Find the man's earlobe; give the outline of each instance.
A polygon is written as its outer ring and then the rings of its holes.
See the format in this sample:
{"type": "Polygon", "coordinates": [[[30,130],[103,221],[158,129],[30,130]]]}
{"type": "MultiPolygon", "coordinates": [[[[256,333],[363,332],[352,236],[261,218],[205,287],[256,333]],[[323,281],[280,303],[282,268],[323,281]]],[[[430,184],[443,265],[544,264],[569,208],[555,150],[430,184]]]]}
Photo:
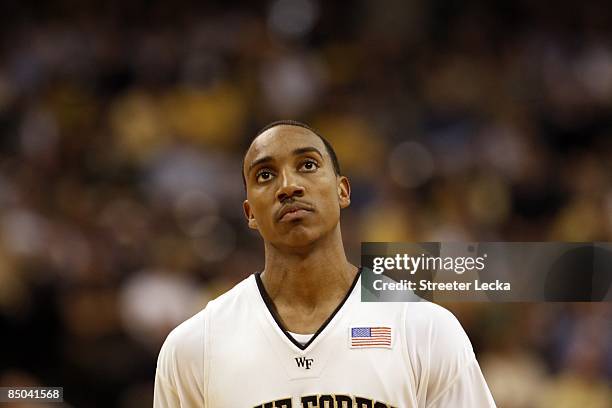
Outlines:
{"type": "Polygon", "coordinates": [[[244,214],[247,220],[249,228],[254,229],[258,229],[257,221],[256,220],[250,208],[250,204],[249,204],[247,199],[243,203],[243,208],[244,214]]]}

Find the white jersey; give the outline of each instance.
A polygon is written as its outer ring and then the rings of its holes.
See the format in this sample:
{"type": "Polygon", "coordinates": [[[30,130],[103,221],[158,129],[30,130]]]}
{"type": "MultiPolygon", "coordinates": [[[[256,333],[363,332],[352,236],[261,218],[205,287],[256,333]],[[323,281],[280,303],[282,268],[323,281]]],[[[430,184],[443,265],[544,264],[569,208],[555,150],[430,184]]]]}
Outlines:
{"type": "Polygon", "coordinates": [[[205,309],[173,330],[166,340],[159,354],[155,384],[154,407],[261,408],[336,407],[340,408],[427,407],[495,407],[494,403],[476,360],[469,340],[456,318],[444,308],[428,302],[412,303],[361,303],[360,298],[360,278],[356,279],[346,298],[322,327],[307,343],[302,345],[282,329],[270,307],[270,301],[257,274],[251,275],[228,292],[208,304],[205,309]]]}

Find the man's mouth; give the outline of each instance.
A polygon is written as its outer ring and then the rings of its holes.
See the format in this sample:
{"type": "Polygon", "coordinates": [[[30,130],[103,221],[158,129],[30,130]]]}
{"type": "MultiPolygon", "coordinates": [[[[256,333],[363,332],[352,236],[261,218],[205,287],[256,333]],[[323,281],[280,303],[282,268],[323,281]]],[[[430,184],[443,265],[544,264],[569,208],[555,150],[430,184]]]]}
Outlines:
{"type": "Polygon", "coordinates": [[[302,205],[288,205],[281,210],[278,219],[279,222],[286,222],[291,221],[302,218],[312,212],[312,209],[306,206],[302,205]]]}

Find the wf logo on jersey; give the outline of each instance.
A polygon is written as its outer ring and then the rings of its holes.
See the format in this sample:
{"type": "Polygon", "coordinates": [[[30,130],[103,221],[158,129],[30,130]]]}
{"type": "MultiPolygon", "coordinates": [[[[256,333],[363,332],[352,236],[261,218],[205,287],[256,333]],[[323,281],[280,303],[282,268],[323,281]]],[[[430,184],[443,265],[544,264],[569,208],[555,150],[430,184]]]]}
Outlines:
{"type": "Polygon", "coordinates": [[[313,363],[314,359],[312,358],[300,357],[296,357],[295,360],[298,367],[301,367],[307,369],[307,370],[310,369],[313,363]]]}

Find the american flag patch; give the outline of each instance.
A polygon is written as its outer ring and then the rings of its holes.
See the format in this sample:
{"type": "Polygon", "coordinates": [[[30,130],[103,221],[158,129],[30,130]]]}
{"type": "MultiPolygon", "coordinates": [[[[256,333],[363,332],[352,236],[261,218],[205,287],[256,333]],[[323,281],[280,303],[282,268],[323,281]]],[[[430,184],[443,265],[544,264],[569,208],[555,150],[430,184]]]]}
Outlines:
{"type": "Polygon", "coordinates": [[[391,327],[352,327],[350,330],[350,348],[391,348],[392,338],[391,327]]]}

